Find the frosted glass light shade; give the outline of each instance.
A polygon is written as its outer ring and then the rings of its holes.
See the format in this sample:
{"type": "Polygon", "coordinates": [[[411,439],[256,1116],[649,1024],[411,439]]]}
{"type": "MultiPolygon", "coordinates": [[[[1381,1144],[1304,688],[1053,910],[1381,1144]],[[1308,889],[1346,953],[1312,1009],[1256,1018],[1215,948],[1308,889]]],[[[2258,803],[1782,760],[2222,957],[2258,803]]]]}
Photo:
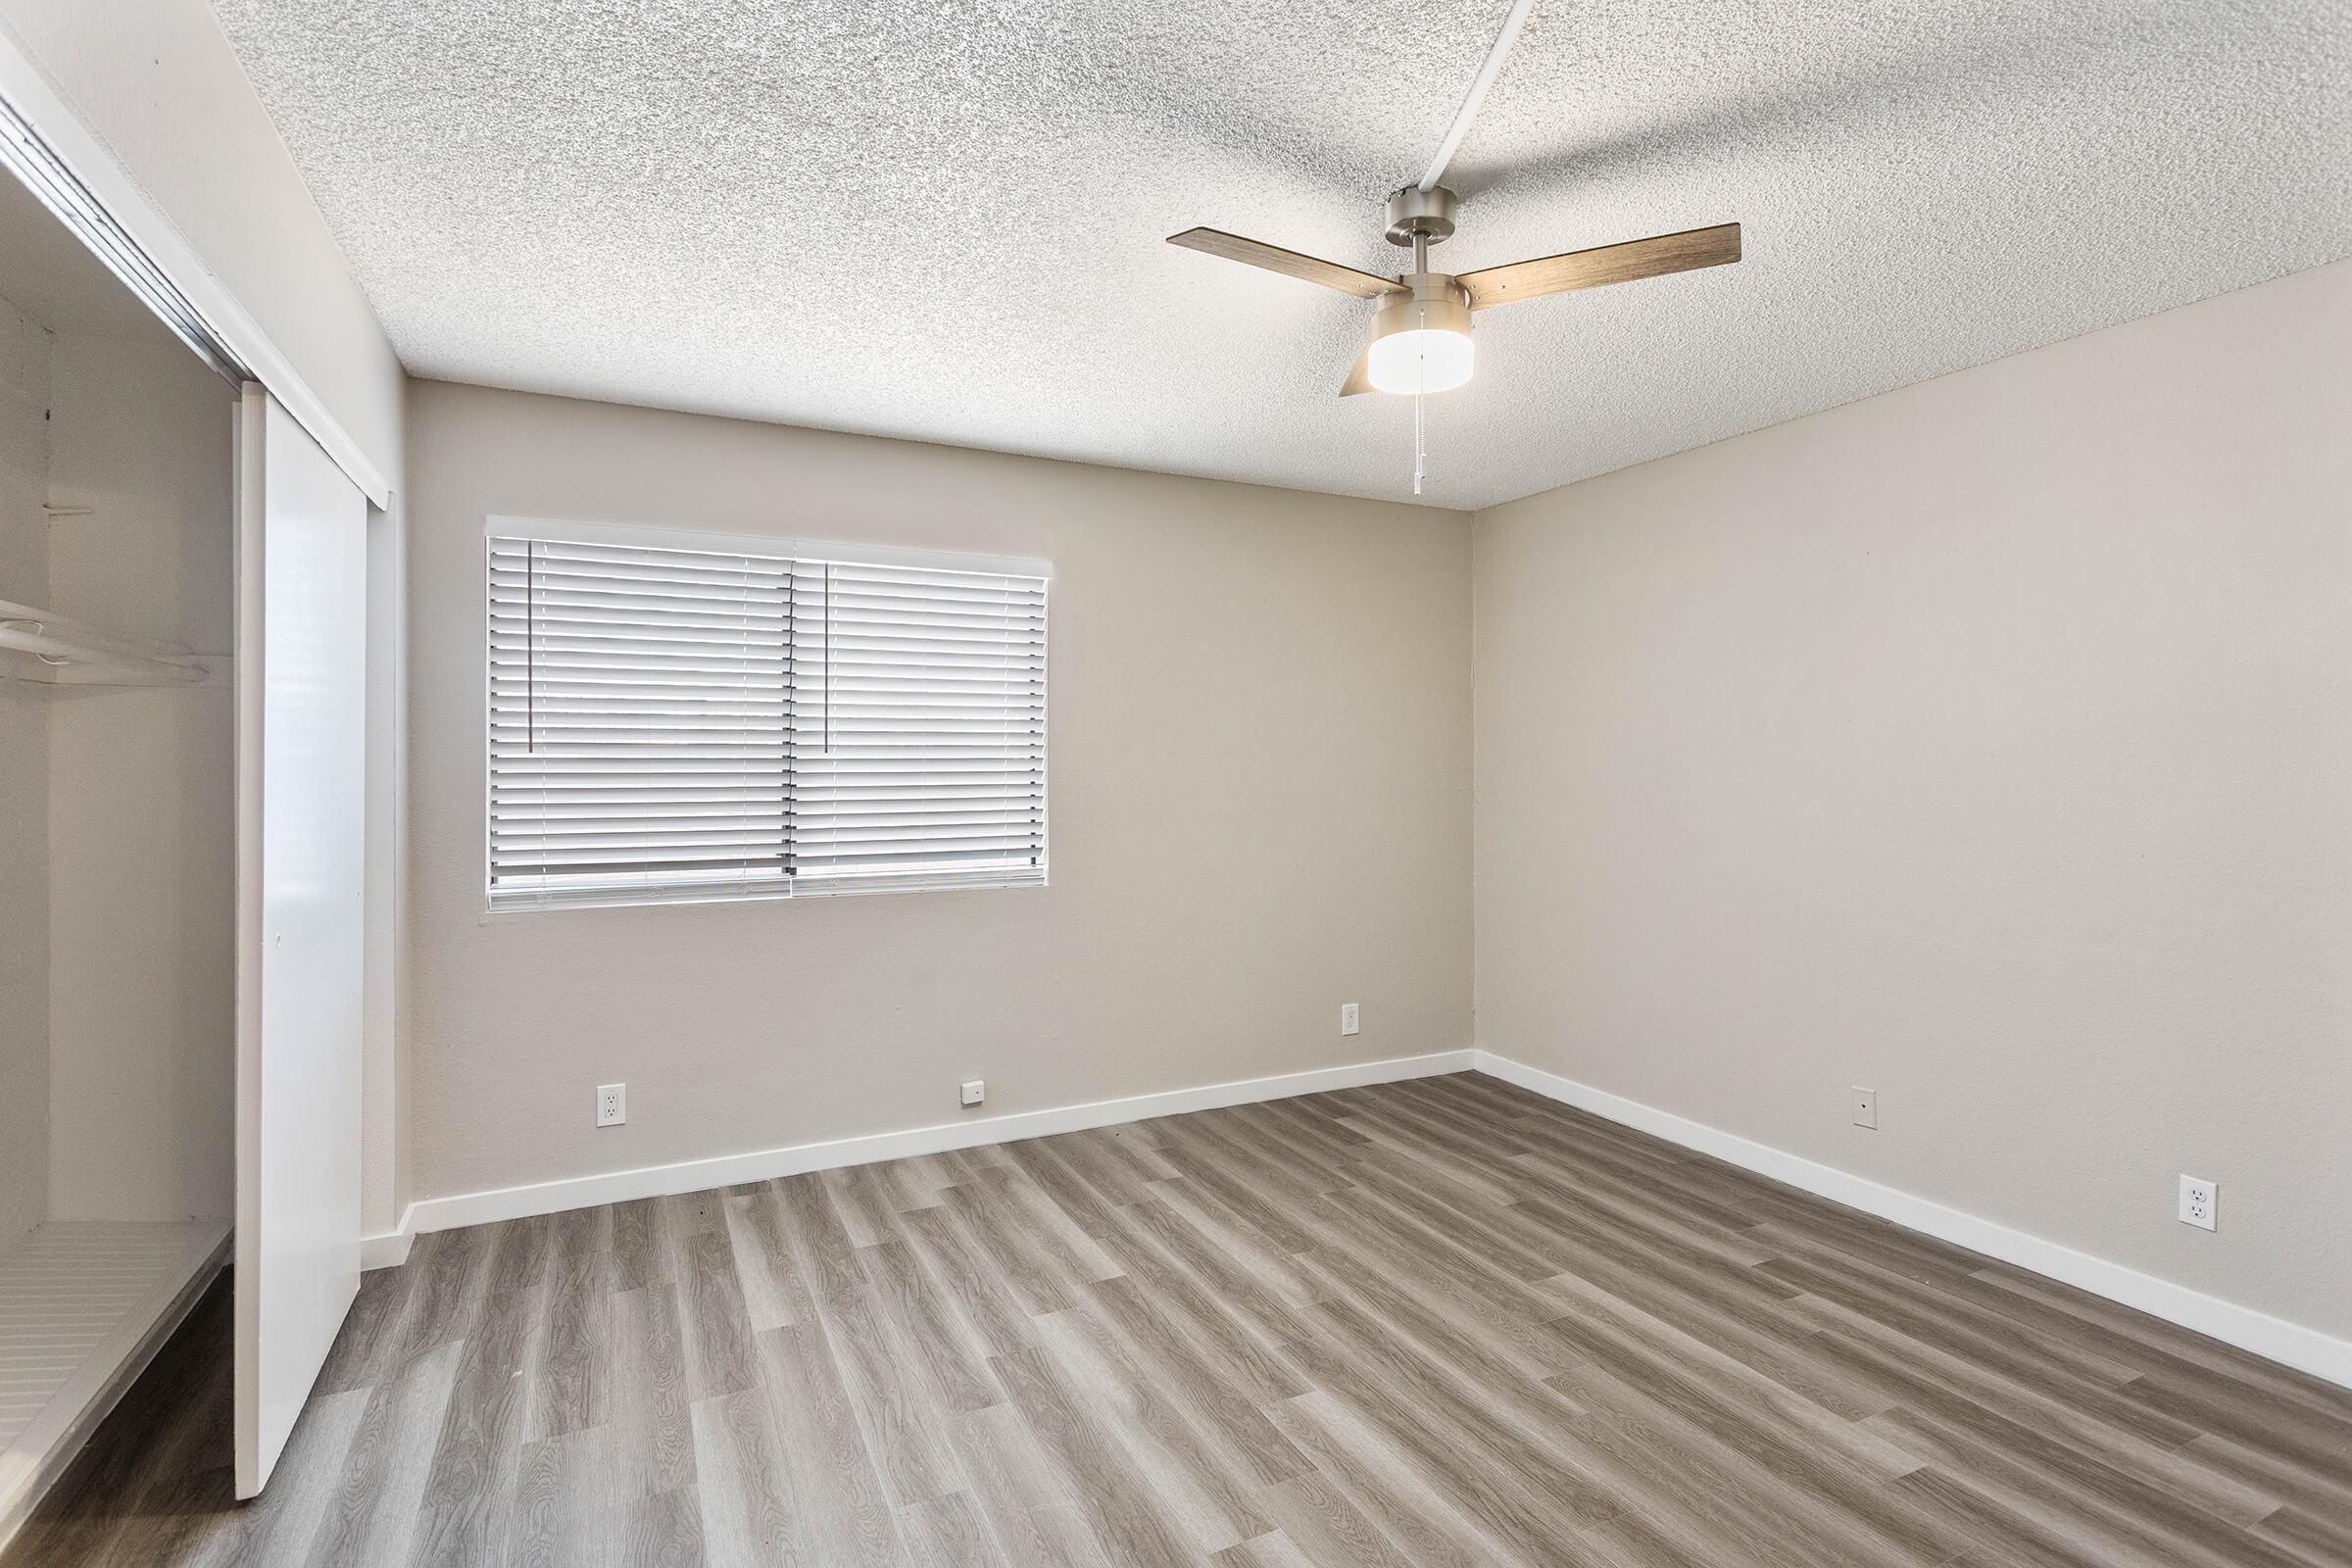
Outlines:
{"type": "Polygon", "coordinates": [[[1475,347],[1468,333],[1429,326],[1391,332],[1375,340],[1370,346],[1367,373],[1372,386],[1380,391],[1398,394],[1433,393],[1458,388],[1472,378],[1475,347]]]}

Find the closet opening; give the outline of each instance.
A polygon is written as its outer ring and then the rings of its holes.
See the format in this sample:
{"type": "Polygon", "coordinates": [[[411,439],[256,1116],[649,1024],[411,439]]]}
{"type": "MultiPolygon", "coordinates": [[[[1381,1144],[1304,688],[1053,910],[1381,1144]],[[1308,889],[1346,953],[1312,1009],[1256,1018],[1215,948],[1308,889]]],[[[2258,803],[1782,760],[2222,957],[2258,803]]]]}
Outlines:
{"type": "Polygon", "coordinates": [[[16,179],[0,173],[0,1537],[3,1541],[223,1266],[235,1210],[237,1025],[236,389],[159,319],[16,179]]]}

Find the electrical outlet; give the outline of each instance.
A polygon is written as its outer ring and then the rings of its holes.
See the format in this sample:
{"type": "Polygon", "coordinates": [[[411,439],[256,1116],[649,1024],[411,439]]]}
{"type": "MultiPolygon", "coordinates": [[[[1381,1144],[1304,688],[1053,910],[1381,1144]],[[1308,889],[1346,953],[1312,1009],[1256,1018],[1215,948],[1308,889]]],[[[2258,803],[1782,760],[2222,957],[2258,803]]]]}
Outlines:
{"type": "Polygon", "coordinates": [[[985,1080],[970,1080],[962,1083],[960,1087],[960,1103],[966,1107],[984,1103],[986,1089],[985,1080]]]}
{"type": "Polygon", "coordinates": [[[1359,1033],[1359,1004],[1350,1003],[1341,1005],[1340,1032],[1343,1036],[1351,1036],[1359,1033]]]}
{"type": "Polygon", "coordinates": [[[1873,1130],[1878,1129],[1878,1095],[1875,1089],[1854,1086],[1851,1091],[1851,1118],[1854,1125],[1873,1130]]]}
{"type": "Polygon", "coordinates": [[[599,1085],[596,1094],[595,1126],[602,1127],[620,1125],[626,1121],[625,1101],[625,1084],[599,1085]]]}
{"type": "Polygon", "coordinates": [[[2218,1183],[2182,1174],[2179,1179],[2179,1218],[2182,1223],[2210,1231],[2217,1230],[2218,1204],[2218,1183]]]}

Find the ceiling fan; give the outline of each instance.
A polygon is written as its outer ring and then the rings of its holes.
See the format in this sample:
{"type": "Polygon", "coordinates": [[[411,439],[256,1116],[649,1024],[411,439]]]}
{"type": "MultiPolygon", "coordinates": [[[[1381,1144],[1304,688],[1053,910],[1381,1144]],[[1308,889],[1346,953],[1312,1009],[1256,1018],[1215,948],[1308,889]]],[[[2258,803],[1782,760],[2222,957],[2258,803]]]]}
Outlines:
{"type": "Polygon", "coordinates": [[[1553,294],[1733,263],[1740,259],[1740,227],[1731,222],[1453,274],[1431,271],[1427,250],[1454,234],[1458,200],[1441,179],[1534,8],[1536,0],[1513,0],[1504,24],[1420,181],[1389,196],[1386,217],[1389,242],[1412,250],[1412,271],[1389,278],[1213,228],[1197,227],[1169,236],[1168,243],[1272,270],[1377,302],[1368,347],[1341,388],[1342,398],[1372,390],[1414,395],[1451,390],[1470,379],[1474,364],[1472,313],[1553,294]]]}
{"type": "Polygon", "coordinates": [[[1168,237],[1171,244],[1272,270],[1376,302],[1368,346],[1340,390],[1343,397],[1369,391],[1413,394],[1446,391],[1469,381],[1474,364],[1472,313],[1549,295],[1738,262],[1740,258],[1740,227],[1731,222],[1452,274],[1430,270],[1427,251],[1455,232],[1456,196],[1443,185],[1405,187],[1389,197],[1387,238],[1412,251],[1412,270],[1393,279],[1217,229],[1198,226],[1168,237]]]}

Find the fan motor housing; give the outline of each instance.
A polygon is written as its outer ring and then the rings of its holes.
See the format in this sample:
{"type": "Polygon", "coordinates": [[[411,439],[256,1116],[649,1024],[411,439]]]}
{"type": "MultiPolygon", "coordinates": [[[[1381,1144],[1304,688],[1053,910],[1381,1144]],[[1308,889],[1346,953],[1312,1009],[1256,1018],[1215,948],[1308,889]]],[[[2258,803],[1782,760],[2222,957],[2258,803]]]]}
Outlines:
{"type": "Polygon", "coordinates": [[[1394,193],[1387,202],[1387,239],[1396,246],[1409,248],[1419,241],[1436,244],[1454,234],[1458,202],[1454,192],[1441,185],[1425,190],[1409,185],[1394,193]]]}
{"type": "Polygon", "coordinates": [[[1471,328],[1471,314],[1467,291],[1449,274],[1423,272],[1400,277],[1408,292],[1382,296],[1370,334],[1374,341],[1397,331],[1426,328],[1468,334],[1471,328]]]}

